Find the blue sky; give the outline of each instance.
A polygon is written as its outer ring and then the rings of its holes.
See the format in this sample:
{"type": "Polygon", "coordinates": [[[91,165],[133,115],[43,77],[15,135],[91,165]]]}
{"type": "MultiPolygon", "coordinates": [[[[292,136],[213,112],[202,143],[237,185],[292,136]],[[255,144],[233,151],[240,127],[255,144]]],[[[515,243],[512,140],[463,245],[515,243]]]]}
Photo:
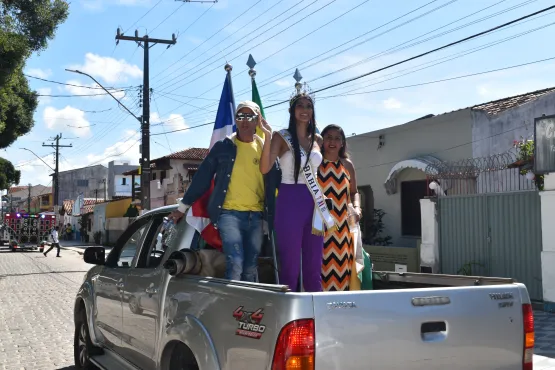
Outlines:
{"type": "MultiPolygon", "coordinates": [[[[115,36],[118,26],[128,35],[148,33],[150,37],[167,39],[176,34],[178,43],[167,50],[164,44],[150,48],[151,123],[151,134],[189,127],[193,129],[151,137],[151,159],[190,147],[208,147],[212,126],[192,127],[213,121],[225,75],[224,66],[227,61],[233,65],[232,74],[236,103],[252,97],[246,63],[250,52],[257,62],[257,83],[265,106],[286,100],[293,90],[295,66],[313,89],[318,89],[388,65],[553,5],[548,0],[367,0],[219,0],[216,4],[196,3],[167,0],[76,0],[71,2],[69,16],[45,51],[32,57],[25,68],[27,74],[68,84],[94,86],[91,79],[64,70],[75,68],[91,74],[104,86],[126,87],[142,85],[143,51],[134,42],[122,41],[116,47],[115,36]]],[[[555,57],[550,47],[555,36],[552,10],[530,20],[427,56],[316,94],[316,117],[320,128],[331,123],[342,125],[348,134],[358,134],[403,123],[431,113],[437,114],[484,102],[555,85],[555,60],[478,76],[413,87],[400,87],[497,69],[548,58],[555,57]]],[[[32,132],[18,140],[0,155],[15,163],[22,172],[22,184],[49,184],[51,170],[23,148],[31,149],[53,167],[52,151],[41,144],[61,132],[65,139],[61,142],[74,145],[61,151],[60,169],[64,170],[117,160],[139,164],[139,123],[107,95],[89,97],[41,97],[32,132]]],[[[102,91],[30,79],[31,86],[42,95],[98,94],[102,91]]],[[[287,105],[266,108],[267,119],[274,128],[283,128],[288,122],[287,105]]],[[[133,113],[139,116],[138,89],[115,92],[133,113]]]]}

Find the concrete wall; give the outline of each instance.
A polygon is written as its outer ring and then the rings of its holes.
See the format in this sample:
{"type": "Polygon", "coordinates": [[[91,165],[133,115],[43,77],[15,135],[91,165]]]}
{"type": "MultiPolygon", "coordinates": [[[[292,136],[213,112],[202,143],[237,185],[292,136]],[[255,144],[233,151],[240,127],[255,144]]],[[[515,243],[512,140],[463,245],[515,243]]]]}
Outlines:
{"type": "Polygon", "coordinates": [[[112,182],[113,186],[112,192],[108,192],[110,200],[115,196],[132,196],[132,176],[115,175],[112,182]],[[125,185],[122,183],[125,178],[125,185]]]}
{"type": "Polygon", "coordinates": [[[115,161],[108,162],[107,187],[108,199],[111,199],[115,196],[131,196],[131,176],[123,176],[122,173],[138,168],[136,165],[131,165],[127,162],[119,163],[115,161]],[[127,178],[127,187],[121,187],[123,177],[127,178]]]}
{"type": "MultiPolygon", "coordinates": [[[[555,92],[541,97],[533,101],[505,111],[497,115],[491,116],[482,111],[472,111],[473,122],[472,127],[472,143],[473,158],[486,157],[510,151],[515,140],[528,139],[534,139],[534,119],[542,116],[555,114],[555,92]]],[[[533,183],[522,176],[515,179],[514,169],[479,175],[477,187],[479,192],[484,192],[486,188],[490,191],[504,191],[527,190],[533,188],[533,183]]],[[[517,153],[515,149],[513,153],[517,153]]]]}
{"type": "Polygon", "coordinates": [[[555,92],[541,97],[533,101],[508,110],[494,116],[489,116],[482,111],[470,111],[473,119],[472,128],[472,153],[474,157],[484,157],[505,152],[512,148],[514,140],[520,140],[522,136],[526,139],[533,139],[534,131],[534,119],[540,117],[544,114],[549,115],[555,114],[555,92]]]}
{"type": "Polygon", "coordinates": [[[150,185],[151,193],[151,208],[154,209],[162,206],[176,203],[176,201],[182,198],[185,191],[190,184],[188,174],[187,165],[200,165],[201,161],[195,160],[185,160],[171,159],[170,162],[171,169],[166,171],[166,178],[162,181],[160,181],[160,177],[161,171],[152,171],[156,173],[156,180],[152,180],[150,185]]]}
{"type": "MultiPolygon", "coordinates": [[[[455,160],[472,157],[472,145],[462,145],[472,141],[472,127],[470,109],[461,110],[380,130],[347,138],[348,148],[356,169],[358,186],[370,185],[372,189],[374,198],[374,208],[383,209],[386,213],[383,220],[385,225],[384,234],[392,236],[393,246],[402,247],[416,247],[419,238],[413,237],[402,237],[401,232],[401,202],[400,187],[402,181],[425,179],[425,174],[421,171],[414,169],[407,169],[399,174],[396,193],[391,195],[386,194],[384,183],[392,167],[397,163],[401,161],[424,155],[432,155],[440,160],[455,160]],[[384,135],[384,145],[378,149],[380,135],[384,135]]],[[[370,217],[371,211],[367,210],[364,217],[370,217]]]]}
{"type": "Polygon", "coordinates": [[[94,198],[98,195],[98,199],[104,199],[104,184],[102,181],[108,177],[108,169],[101,165],[97,165],[68,171],[60,172],[59,177],[60,184],[59,189],[59,197],[58,204],[62,204],[63,200],[68,199],[75,200],[80,192],[84,193],[84,198],[94,198]],[[78,180],[88,180],[88,186],[78,186],[78,180]]]}

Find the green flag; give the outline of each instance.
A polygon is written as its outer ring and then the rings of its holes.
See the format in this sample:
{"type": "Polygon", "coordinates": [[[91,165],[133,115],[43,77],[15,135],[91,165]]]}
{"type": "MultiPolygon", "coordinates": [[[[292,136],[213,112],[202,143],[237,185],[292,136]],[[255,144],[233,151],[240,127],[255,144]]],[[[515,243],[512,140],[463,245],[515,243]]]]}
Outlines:
{"type": "MultiPolygon", "coordinates": [[[[256,84],[254,77],[252,80],[252,101],[258,104],[260,108],[261,112],[263,118],[265,118],[265,115],[263,107],[259,93],[256,84]]],[[[261,128],[257,126],[256,130],[256,134],[262,138],[264,140],[265,137],[263,132],[261,128]]]]}

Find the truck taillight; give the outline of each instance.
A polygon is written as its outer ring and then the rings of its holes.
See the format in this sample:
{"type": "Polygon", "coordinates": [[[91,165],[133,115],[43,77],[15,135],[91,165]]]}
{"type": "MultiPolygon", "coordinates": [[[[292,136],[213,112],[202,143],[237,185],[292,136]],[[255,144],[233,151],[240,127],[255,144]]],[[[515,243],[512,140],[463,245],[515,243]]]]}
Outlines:
{"type": "Polygon", "coordinates": [[[523,370],[533,370],[533,352],[535,340],[534,337],[534,323],[533,312],[531,304],[523,304],[522,308],[523,316],[524,341],[523,352],[523,370]]]}
{"type": "Polygon", "coordinates": [[[272,370],[313,370],[315,367],[315,328],[313,319],[303,319],[289,322],[281,331],[278,337],[274,354],[272,366],[272,370]]]}

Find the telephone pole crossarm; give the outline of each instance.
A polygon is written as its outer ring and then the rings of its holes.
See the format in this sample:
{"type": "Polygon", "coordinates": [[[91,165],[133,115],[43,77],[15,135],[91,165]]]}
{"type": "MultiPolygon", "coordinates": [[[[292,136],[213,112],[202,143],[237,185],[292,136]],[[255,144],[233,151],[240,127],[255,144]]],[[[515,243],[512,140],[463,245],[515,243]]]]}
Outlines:
{"type": "Polygon", "coordinates": [[[59,141],[62,137],[61,133],[55,137],[56,144],[42,144],[43,147],[51,147],[56,149],[55,156],[55,165],[53,182],[54,186],[54,207],[58,206],[59,200],[59,180],[58,176],[59,172],[59,149],[66,147],[71,148],[73,145],[59,145],[59,141]]]}

